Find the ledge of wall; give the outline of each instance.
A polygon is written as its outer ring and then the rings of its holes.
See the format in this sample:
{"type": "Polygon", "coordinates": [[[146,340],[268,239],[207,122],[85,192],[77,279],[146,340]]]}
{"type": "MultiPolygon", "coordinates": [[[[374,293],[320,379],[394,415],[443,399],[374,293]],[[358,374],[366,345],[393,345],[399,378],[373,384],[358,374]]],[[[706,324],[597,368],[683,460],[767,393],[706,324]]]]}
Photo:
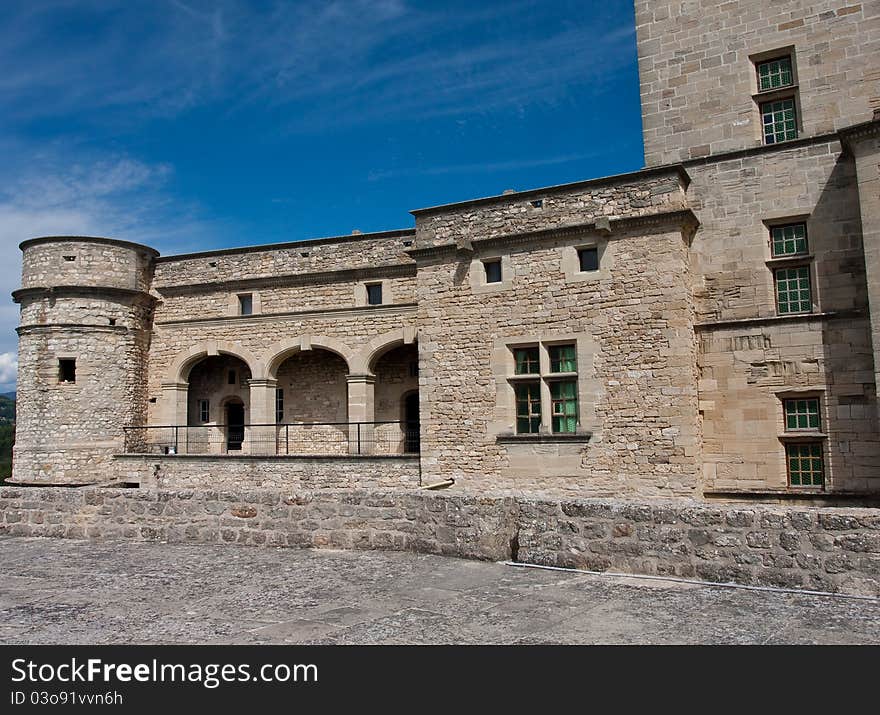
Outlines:
{"type": "Polygon", "coordinates": [[[0,488],[0,534],[104,540],[121,539],[162,542],[233,543],[280,547],[404,550],[487,560],[512,559],[527,563],[642,574],[672,575],[709,581],[810,589],[880,597],[880,510],[852,508],[807,508],[700,504],[690,501],[546,500],[506,497],[478,497],[449,492],[362,490],[296,492],[103,489],[102,488],[0,488]]]}

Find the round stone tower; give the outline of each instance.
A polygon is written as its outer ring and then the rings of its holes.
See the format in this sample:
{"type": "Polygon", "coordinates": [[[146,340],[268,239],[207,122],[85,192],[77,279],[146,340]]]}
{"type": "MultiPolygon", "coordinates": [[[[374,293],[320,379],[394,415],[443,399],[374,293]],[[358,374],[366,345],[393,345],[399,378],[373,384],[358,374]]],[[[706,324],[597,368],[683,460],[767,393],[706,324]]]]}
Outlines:
{"type": "Polygon", "coordinates": [[[142,245],[104,238],[62,236],[37,238],[23,242],[22,286],[12,297],[22,307],[20,313],[16,430],[12,481],[49,484],[80,484],[114,481],[113,455],[122,452],[125,427],[146,424],[146,371],[154,301],[149,292],[157,251],[142,245]]]}

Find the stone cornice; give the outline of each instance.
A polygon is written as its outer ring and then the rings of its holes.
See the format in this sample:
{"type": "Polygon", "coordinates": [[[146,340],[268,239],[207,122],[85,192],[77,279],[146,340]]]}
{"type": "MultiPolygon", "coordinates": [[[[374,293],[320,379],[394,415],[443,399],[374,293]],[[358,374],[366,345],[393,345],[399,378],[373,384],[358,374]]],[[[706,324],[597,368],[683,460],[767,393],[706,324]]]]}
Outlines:
{"type": "Polygon", "coordinates": [[[310,285],[350,281],[369,280],[378,278],[413,277],[417,274],[415,263],[396,263],[358,268],[265,276],[232,280],[156,286],[156,291],[165,296],[188,295],[200,293],[227,291],[231,292],[248,289],[273,288],[301,285],[310,285]]]}
{"type": "Polygon", "coordinates": [[[284,320],[335,319],[346,319],[350,318],[359,319],[370,316],[405,315],[416,312],[417,308],[416,302],[375,306],[360,306],[344,308],[333,308],[313,310],[255,314],[244,316],[220,316],[161,321],[156,321],[156,326],[173,327],[192,327],[216,325],[226,323],[232,325],[240,326],[284,320]]]}
{"type": "Polygon", "coordinates": [[[875,119],[843,129],[839,133],[842,141],[847,147],[851,147],[852,142],[867,138],[875,138],[880,136],[880,116],[875,115],[875,119]]]}
{"type": "Polygon", "coordinates": [[[70,297],[90,297],[102,299],[112,298],[117,299],[139,299],[149,302],[155,302],[157,298],[144,291],[114,287],[90,286],[69,286],[63,285],[50,287],[33,287],[18,289],[12,293],[13,302],[20,303],[24,300],[35,298],[70,297]]]}
{"type": "Polygon", "coordinates": [[[755,325],[791,322],[808,322],[826,320],[864,317],[864,311],[858,310],[847,310],[845,311],[809,313],[800,313],[789,315],[778,315],[738,319],[700,322],[694,324],[694,331],[733,329],[755,325]]]}
{"type": "Polygon", "coordinates": [[[572,192],[579,189],[613,184],[628,185],[639,183],[659,175],[668,174],[670,178],[678,178],[686,189],[690,182],[690,177],[681,164],[646,168],[631,172],[558,185],[475,199],[412,210],[410,213],[419,218],[430,214],[448,212],[473,206],[489,205],[497,203],[507,203],[555,194],[572,192]]]}
{"type": "MultiPolygon", "coordinates": [[[[691,230],[698,228],[700,224],[699,220],[691,209],[676,209],[644,215],[628,217],[610,218],[608,231],[595,222],[569,225],[527,232],[506,234],[471,240],[474,246],[494,247],[499,245],[510,246],[526,245],[533,242],[575,236],[588,232],[597,232],[612,237],[615,231],[626,230],[643,226],[662,226],[676,223],[691,230]]],[[[406,252],[416,260],[454,255],[459,250],[455,243],[447,243],[440,245],[413,249],[406,252]]]]}
{"type": "Polygon", "coordinates": [[[93,333],[97,332],[112,333],[125,333],[129,332],[129,327],[117,325],[115,326],[78,323],[46,323],[44,324],[33,324],[23,325],[16,328],[16,332],[20,335],[36,332],[46,332],[59,331],[83,333],[93,333]]]}

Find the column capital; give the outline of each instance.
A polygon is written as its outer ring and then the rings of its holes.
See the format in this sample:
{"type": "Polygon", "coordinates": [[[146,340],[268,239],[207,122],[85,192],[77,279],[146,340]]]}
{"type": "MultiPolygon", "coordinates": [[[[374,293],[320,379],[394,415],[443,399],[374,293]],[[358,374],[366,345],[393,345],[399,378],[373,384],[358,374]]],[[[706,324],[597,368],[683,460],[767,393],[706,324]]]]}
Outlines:
{"type": "Polygon", "coordinates": [[[376,380],[376,376],[369,374],[350,374],[346,376],[346,381],[350,384],[354,383],[375,384],[376,380]]]}
{"type": "Polygon", "coordinates": [[[252,388],[276,388],[278,384],[278,379],[262,378],[252,379],[247,380],[248,386],[252,388]]]}
{"type": "Polygon", "coordinates": [[[188,382],[162,382],[160,386],[162,390],[171,390],[186,391],[188,388],[188,382]]]}

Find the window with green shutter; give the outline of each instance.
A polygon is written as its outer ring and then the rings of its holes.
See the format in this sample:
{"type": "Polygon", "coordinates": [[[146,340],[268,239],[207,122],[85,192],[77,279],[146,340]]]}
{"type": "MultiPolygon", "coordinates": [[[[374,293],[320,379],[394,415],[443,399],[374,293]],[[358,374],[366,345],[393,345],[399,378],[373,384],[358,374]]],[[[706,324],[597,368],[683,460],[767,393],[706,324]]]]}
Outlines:
{"type": "Polygon", "coordinates": [[[551,397],[552,432],[557,433],[575,433],[577,426],[577,417],[578,411],[577,406],[577,382],[573,380],[562,380],[550,382],[551,397]]]}
{"type": "Polygon", "coordinates": [[[793,85],[793,76],[791,58],[787,56],[764,62],[757,64],[758,86],[759,91],[765,91],[777,89],[793,85]]]}
{"type": "Polygon", "coordinates": [[[819,399],[789,399],[784,401],[785,427],[786,431],[809,430],[820,431],[819,399]]]}
{"type": "Polygon", "coordinates": [[[809,266],[802,266],[798,267],[778,269],[774,271],[774,278],[776,286],[777,306],[779,314],[803,313],[812,311],[812,300],[810,274],[809,266]]]}
{"type": "Polygon", "coordinates": [[[798,135],[795,103],[793,97],[760,104],[764,140],[765,144],[773,144],[789,140],[796,139],[798,135]]]}
{"type": "Polygon", "coordinates": [[[541,422],[541,407],[540,382],[527,382],[515,384],[516,408],[516,430],[518,434],[539,433],[541,422]]]}
{"type": "Polygon", "coordinates": [[[783,257],[808,253],[806,226],[803,222],[781,226],[776,226],[771,228],[771,252],[773,257],[783,257]]]}
{"type": "Polygon", "coordinates": [[[576,354],[575,346],[570,344],[568,345],[549,345],[550,369],[552,373],[565,373],[577,371],[576,354]]]}
{"type": "Polygon", "coordinates": [[[786,457],[789,485],[793,487],[824,487],[824,470],[823,447],[821,442],[810,442],[790,443],[786,445],[786,457]]]}

